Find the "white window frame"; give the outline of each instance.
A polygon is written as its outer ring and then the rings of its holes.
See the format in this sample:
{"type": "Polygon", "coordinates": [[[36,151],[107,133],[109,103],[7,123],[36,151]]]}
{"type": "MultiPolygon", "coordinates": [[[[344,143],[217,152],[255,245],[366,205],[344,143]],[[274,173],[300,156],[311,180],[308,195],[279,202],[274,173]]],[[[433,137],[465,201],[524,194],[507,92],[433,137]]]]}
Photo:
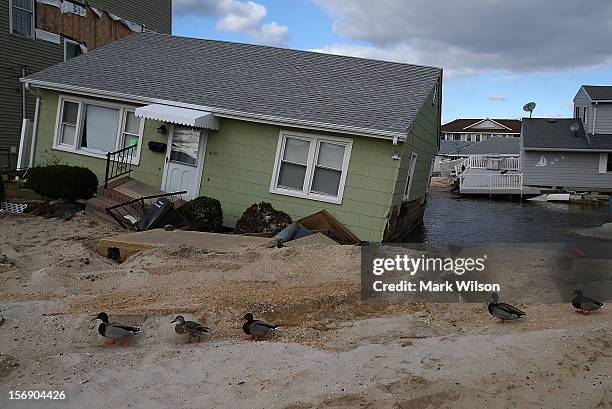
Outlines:
{"type": "Polygon", "coordinates": [[[341,204],[343,197],[350,159],[353,140],[349,138],[342,138],[316,134],[296,132],[285,130],[281,130],[279,134],[274,165],[269,192],[275,194],[295,197],[337,204],[341,204]],[[328,195],[320,193],[311,192],[312,185],[319,146],[321,142],[325,142],[344,146],[345,148],[341,171],[340,181],[337,196],[328,195]],[[310,142],[304,182],[302,190],[279,187],[278,184],[282,159],[284,155],[285,144],[286,138],[292,138],[306,140],[310,142]]]}
{"type": "MultiPolygon", "coordinates": [[[[67,61],[67,46],[68,44],[72,44],[79,48],[80,50],[80,43],[77,42],[66,38],[64,38],[64,61],[67,61]]],[[[82,50],[81,51],[83,54],[82,50]]]]}
{"type": "Polygon", "coordinates": [[[405,186],[404,190],[403,199],[404,201],[408,201],[410,196],[412,182],[414,178],[414,175],[418,154],[417,152],[412,152],[411,155],[411,159],[409,167],[409,172],[408,172],[405,186]]]}
{"type": "MultiPolygon", "coordinates": [[[[135,112],[136,106],[85,98],[64,95],[60,95],[58,102],[53,144],[52,149],[87,156],[103,159],[106,159],[106,152],[99,151],[80,147],[82,134],[83,122],[83,105],[88,104],[111,108],[119,110],[119,118],[118,125],[115,136],[115,151],[122,148],[122,144],[127,116],[127,112],[135,112]],[[72,102],[78,104],[77,124],[75,136],[73,145],[61,144],[61,123],[63,115],[63,111],[64,101],[72,102]]],[[[140,159],[145,123],[145,119],[141,118],[139,133],[139,138],[135,156],[131,157],[131,163],[138,166],[140,159]]]]}
{"type": "Polygon", "coordinates": [[[15,35],[33,39],[35,38],[35,0],[30,0],[32,7],[31,12],[29,11],[13,5],[13,0],[8,0],[9,8],[9,33],[15,35]],[[13,7],[17,8],[21,10],[26,11],[31,13],[31,32],[29,36],[24,36],[23,34],[14,32],[13,29],[13,7]]]}

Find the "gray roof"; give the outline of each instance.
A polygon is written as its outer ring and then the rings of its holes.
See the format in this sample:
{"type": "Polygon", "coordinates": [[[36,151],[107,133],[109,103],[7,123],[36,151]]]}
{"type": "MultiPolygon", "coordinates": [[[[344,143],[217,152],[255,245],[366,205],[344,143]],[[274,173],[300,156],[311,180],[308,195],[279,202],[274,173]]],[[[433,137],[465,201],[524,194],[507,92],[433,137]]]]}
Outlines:
{"type": "Polygon", "coordinates": [[[496,154],[505,155],[518,155],[520,152],[520,138],[516,137],[493,137],[482,141],[473,143],[461,149],[461,154],[472,155],[496,154]]]}
{"type": "Polygon", "coordinates": [[[524,118],[522,132],[523,144],[526,149],[544,149],[575,150],[575,149],[596,151],[607,150],[612,150],[612,135],[599,134],[586,136],[582,121],[571,118],[556,119],[550,118],[524,118]],[[579,124],[579,129],[575,134],[570,131],[570,125],[575,122],[579,124]]]}
{"type": "Polygon", "coordinates": [[[450,141],[442,140],[440,146],[439,154],[476,155],[518,155],[520,152],[520,138],[516,137],[493,137],[479,142],[455,141],[450,141]]]}
{"type": "Polygon", "coordinates": [[[446,154],[458,154],[462,148],[463,148],[476,142],[463,141],[441,140],[440,143],[440,147],[438,153],[443,155],[446,154]]]}
{"type": "Polygon", "coordinates": [[[375,135],[403,137],[443,71],[437,68],[238,43],[187,38],[154,33],[138,33],[31,75],[25,81],[43,87],[50,83],[64,88],[79,87],[104,92],[110,96],[140,97],[143,102],[190,104],[217,114],[277,121],[287,119],[296,124],[321,126],[327,129],[350,130],[369,130],[375,135]]]}
{"type": "Polygon", "coordinates": [[[593,101],[600,100],[612,100],[612,86],[603,86],[583,85],[583,87],[589,96],[593,101]]]}

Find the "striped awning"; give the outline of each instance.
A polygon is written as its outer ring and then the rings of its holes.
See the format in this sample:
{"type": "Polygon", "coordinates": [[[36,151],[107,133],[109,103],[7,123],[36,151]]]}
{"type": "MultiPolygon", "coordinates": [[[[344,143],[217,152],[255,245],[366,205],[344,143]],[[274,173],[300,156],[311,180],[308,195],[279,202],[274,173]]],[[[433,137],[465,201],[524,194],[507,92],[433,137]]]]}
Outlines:
{"type": "Polygon", "coordinates": [[[204,128],[214,130],[219,130],[219,119],[209,112],[185,108],[160,104],[153,104],[141,107],[134,110],[137,117],[161,121],[199,128],[204,128]]]}

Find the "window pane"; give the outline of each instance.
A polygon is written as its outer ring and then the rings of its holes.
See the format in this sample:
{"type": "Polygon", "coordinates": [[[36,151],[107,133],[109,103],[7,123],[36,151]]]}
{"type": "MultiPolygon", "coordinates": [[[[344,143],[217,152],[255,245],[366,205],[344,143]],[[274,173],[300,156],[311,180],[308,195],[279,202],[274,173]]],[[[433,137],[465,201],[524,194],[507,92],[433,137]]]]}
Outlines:
{"type": "Polygon", "coordinates": [[[170,160],[194,166],[196,167],[199,148],[200,132],[198,131],[184,128],[176,127],[173,133],[171,150],[170,155],[170,160]]]}
{"type": "Polygon", "coordinates": [[[80,45],[76,43],[66,41],[65,44],[65,60],[67,60],[78,56],[82,54],[82,51],[80,45]]]}
{"type": "Polygon", "coordinates": [[[63,144],[74,145],[75,138],[76,132],[76,127],[75,125],[71,125],[63,124],[62,127],[62,132],[60,144],[61,143],[63,144]]]}
{"type": "Polygon", "coordinates": [[[84,105],[84,120],[82,134],[81,147],[96,150],[103,152],[111,152],[116,150],[116,144],[117,130],[119,122],[119,110],[117,109],[92,105],[84,105]]]}
{"type": "Polygon", "coordinates": [[[75,125],[77,121],[78,105],[77,103],[66,101],[64,101],[63,113],[63,117],[62,122],[70,123],[75,125]]]}
{"type": "Polygon", "coordinates": [[[329,167],[340,170],[342,169],[343,158],[344,158],[345,147],[340,145],[325,142],[321,142],[319,146],[319,151],[318,164],[322,166],[329,167]]]}
{"type": "Polygon", "coordinates": [[[26,36],[32,36],[32,13],[27,11],[21,10],[13,7],[12,12],[12,26],[13,32],[26,36]]]}
{"type": "Polygon", "coordinates": [[[139,134],[141,119],[141,118],[136,117],[134,112],[127,112],[126,118],[125,131],[126,132],[132,134],[139,134]]]}
{"type": "Polygon", "coordinates": [[[279,177],[278,182],[278,186],[300,190],[304,189],[303,188],[306,170],[306,166],[292,164],[290,163],[282,163],[281,165],[279,177]]]}
{"type": "Polygon", "coordinates": [[[304,166],[307,162],[310,142],[304,140],[292,138],[287,137],[285,143],[284,160],[304,164],[304,166]]]}
{"type": "Polygon", "coordinates": [[[316,192],[329,194],[337,197],[339,188],[341,175],[341,171],[338,171],[320,168],[316,168],[315,170],[313,182],[311,191],[316,192]]]}
{"type": "Polygon", "coordinates": [[[32,11],[32,0],[13,0],[13,4],[16,8],[17,7],[27,10],[32,11]]]}

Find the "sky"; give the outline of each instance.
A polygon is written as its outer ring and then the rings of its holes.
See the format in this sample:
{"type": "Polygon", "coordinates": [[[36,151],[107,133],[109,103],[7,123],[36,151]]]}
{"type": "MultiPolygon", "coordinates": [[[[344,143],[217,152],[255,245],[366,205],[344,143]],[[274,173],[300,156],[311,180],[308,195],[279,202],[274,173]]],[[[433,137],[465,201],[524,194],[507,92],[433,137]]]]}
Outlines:
{"type": "Polygon", "coordinates": [[[526,114],[521,109],[526,102],[535,101],[534,117],[570,117],[572,113],[572,100],[582,84],[597,85],[612,85],[612,1],[602,0],[346,0],[173,0],[173,35],[259,44],[440,67],[444,69],[443,90],[443,123],[458,118],[518,118],[526,114]]]}

